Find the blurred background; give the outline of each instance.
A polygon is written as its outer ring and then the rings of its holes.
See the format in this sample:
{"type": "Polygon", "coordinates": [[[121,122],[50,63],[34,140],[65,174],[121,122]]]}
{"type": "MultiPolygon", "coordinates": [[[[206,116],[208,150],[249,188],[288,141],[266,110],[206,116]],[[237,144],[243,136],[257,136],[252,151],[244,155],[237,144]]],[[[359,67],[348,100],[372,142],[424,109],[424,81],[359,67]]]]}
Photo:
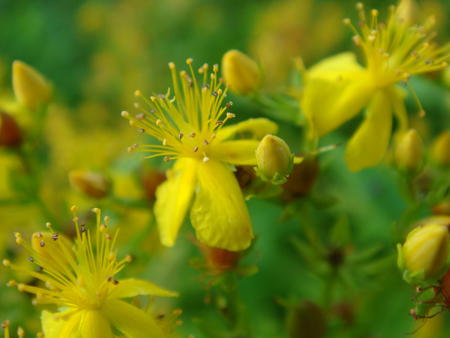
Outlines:
{"type": "MultiPolygon", "coordinates": [[[[14,117],[24,138],[30,137],[34,145],[23,153],[4,145],[0,149],[0,252],[2,256],[21,257],[13,242],[12,232],[19,230],[27,234],[42,228],[48,220],[65,232],[70,226],[69,206],[77,203],[82,211],[99,205],[121,229],[121,252],[133,254],[136,258],[125,273],[130,276],[146,278],[182,294],[177,300],[159,304],[160,309],[181,307],[183,324],[177,329],[183,337],[193,334],[197,337],[232,337],[229,322],[212,309],[209,298],[220,299],[221,289],[208,286],[208,278],[201,268],[201,253],[192,242],[191,226],[184,226],[174,250],[160,247],[151,211],[156,186],[164,179],[164,165],[159,161],[143,161],[141,153],[127,153],[127,146],[145,141],[120,116],[120,111],[133,108],[133,90],[140,89],[145,93],[164,92],[170,84],[167,62],[173,61],[181,65],[191,56],[198,67],[204,63],[220,64],[222,55],[229,49],[238,49],[256,59],[264,73],[264,91],[283,91],[295,84],[294,58],[301,56],[308,67],[326,56],[347,50],[355,50],[351,38],[352,34],[342,23],[343,18],[356,16],[354,1],[304,0],[180,0],[54,1],[0,0],[0,111],[14,117]],[[54,97],[43,119],[29,113],[15,103],[11,87],[11,65],[14,60],[22,60],[41,72],[53,85],[54,97]],[[105,178],[104,191],[91,193],[77,183],[77,172],[95,172],[105,178]]],[[[330,259],[343,260],[333,294],[331,313],[328,318],[329,337],[401,337],[415,329],[410,315],[412,288],[403,282],[395,264],[396,236],[392,225],[403,216],[409,205],[398,187],[399,176],[387,164],[350,175],[343,161],[343,149],[339,148],[321,157],[320,173],[308,197],[286,202],[254,198],[248,202],[257,237],[254,247],[243,261],[246,277],[238,281],[246,327],[253,337],[286,337],[294,316],[316,319],[307,302],[328,303],[322,289],[328,282],[330,259]],[[302,243],[306,234],[319,237],[318,252],[302,243]],[[304,309],[296,312],[292,308],[301,303],[304,309]],[[301,217],[295,216],[291,209],[301,210],[301,217]]],[[[437,73],[430,77],[414,79],[413,84],[428,114],[427,119],[411,118],[427,144],[449,124],[449,93],[441,75],[437,73]]],[[[30,297],[3,286],[10,277],[9,272],[0,268],[0,320],[9,319],[33,332],[39,330],[39,312],[30,305],[30,297]]],[[[450,31],[449,15],[450,4],[443,0],[415,1],[415,15],[420,18],[435,15],[439,41],[447,41],[450,31]]],[[[244,118],[265,114],[250,99],[234,97],[233,112],[244,118]]],[[[296,152],[300,151],[300,128],[279,120],[281,134],[296,152]]],[[[324,144],[338,143],[350,136],[357,122],[324,140],[324,144]]],[[[450,330],[448,314],[444,313],[447,322],[440,319],[433,337],[445,337],[444,324],[450,330]]],[[[392,2],[371,0],[364,3],[384,11],[392,2]]],[[[415,207],[410,219],[427,216],[431,211],[415,207]]],[[[408,97],[408,109],[415,114],[415,102],[408,97]]]]}

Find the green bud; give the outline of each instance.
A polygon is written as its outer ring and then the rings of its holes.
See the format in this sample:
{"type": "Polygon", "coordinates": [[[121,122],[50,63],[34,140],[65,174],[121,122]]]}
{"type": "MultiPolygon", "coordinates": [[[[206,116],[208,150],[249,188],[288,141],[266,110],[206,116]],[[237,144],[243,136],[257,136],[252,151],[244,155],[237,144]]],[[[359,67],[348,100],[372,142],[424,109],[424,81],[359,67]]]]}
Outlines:
{"type": "Polygon", "coordinates": [[[448,227],[444,225],[435,223],[429,223],[426,225],[420,226],[411,231],[408,235],[404,244],[398,244],[398,264],[404,273],[404,279],[409,283],[420,283],[433,278],[444,268],[447,262],[449,247],[449,238],[448,227]]]}
{"type": "Polygon", "coordinates": [[[291,171],[293,166],[293,155],[290,150],[289,147],[283,139],[273,135],[266,135],[260,142],[256,150],[256,157],[257,167],[256,171],[263,180],[269,181],[275,184],[281,184],[286,182],[287,178],[291,171]]]}
{"type": "Polygon", "coordinates": [[[423,157],[423,143],[419,135],[415,129],[412,129],[400,136],[395,148],[395,159],[398,167],[403,170],[408,171],[414,171],[418,170],[422,163],[423,157]]]}
{"type": "Polygon", "coordinates": [[[254,91],[258,88],[260,81],[260,74],[257,63],[245,54],[237,50],[231,50],[224,54],[222,61],[222,72],[226,85],[234,92],[244,95],[254,91]]]}

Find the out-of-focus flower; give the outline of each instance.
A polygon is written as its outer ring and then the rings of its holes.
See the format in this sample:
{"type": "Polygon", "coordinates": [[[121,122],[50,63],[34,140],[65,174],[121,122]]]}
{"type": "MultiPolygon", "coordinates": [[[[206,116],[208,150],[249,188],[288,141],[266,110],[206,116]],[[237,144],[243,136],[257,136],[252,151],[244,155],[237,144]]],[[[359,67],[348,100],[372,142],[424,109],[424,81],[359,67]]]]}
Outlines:
{"type": "Polygon", "coordinates": [[[397,165],[400,169],[407,171],[416,171],[420,166],[423,160],[423,144],[422,140],[419,135],[415,129],[411,129],[403,134],[398,136],[398,140],[395,149],[395,157],[397,165]]]}
{"type": "Polygon", "coordinates": [[[136,145],[130,148],[153,153],[146,158],[163,156],[166,161],[176,160],[174,166],[167,173],[167,180],[159,186],[154,210],[158,224],[162,243],[167,246],[173,246],[184,217],[193,199],[190,217],[198,240],[208,245],[232,251],[238,251],[248,248],[253,237],[252,226],[242,193],[229,165],[256,165],[255,151],[259,143],[257,139],[235,140],[231,139],[241,133],[264,135],[276,132],[277,125],[265,119],[250,120],[228,127],[222,126],[236,115],[227,111],[232,103],[223,103],[227,89],[222,89],[222,82],[218,76],[218,68],[216,64],[210,74],[207,63],[201,67],[198,74],[192,69],[192,59],[188,59],[189,72],[181,71],[178,76],[174,63],[168,64],[172,74],[174,97],[169,93],[151,96],[148,100],[138,90],[136,94],[147,105],[143,108],[139,102],[136,106],[141,109],[140,113],[133,115],[127,112],[121,113],[133,125],[159,140],[162,144],[136,145]],[[199,75],[203,80],[197,81],[199,75]]]}
{"type": "Polygon", "coordinates": [[[344,53],[321,61],[306,73],[304,90],[301,105],[310,125],[310,137],[314,139],[322,136],[335,129],[356,115],[362,108],[367,107],[364,120],[349,141],[346,152],[346,160],[350,169],[355,171],[378,164],[383,158],[390,140],[392,125],[392,115],[396,116],[399,122],[399,133],[405,132],[407,128],[407,116],[403,100],[404,93],[394,85],[399,82],[407,81],[411,75],[435,71],[444,68],[449,57],[450,44],[439,47],[431,41],[434,35],[431,29],[434,21],[430,20],[422,26],[413,26],[398,18],[399,12],[393,7],[385,23],[378,22],[378,10],[372,10],[370,17],[366,17],[363,5],[359,2],[359,31],[348,18],[343,21],[351,27],[355,34],[353,42],[363,50],[367,66],[360,66],[352,53],[344,53]]]}
{"type": "Polygon", "coordinates": [[[99,173],[83,170],[74,170],[69,173],[69,180],[71,185],[76,189],[87,196],[95,198],[100,199],[104,197],[109,193],[110,189],[111,182],[103,175],[99,173]]]}
{"type": "Polygon", "coordinates": [[[53,231],[51,224],[47,223],[48,231],[33,234],[30,244],[25,241],[20,233],[15,233],[16,243],[24,247],[30,254],[29,260],[35,267],[25,267],[13,264],[8,260],[3,261],[4,265],[29,275],[45,283],[43,287],[18,283],[13,280],[8,282],[8,286],[16,286],[20,291],[35,294],[35,304],[54,304],[61,308],[59,312],[42,311],[42,325],[45,336],[50,338],[79,336],[86,337],[115,337],[113,331],[117,330],[127,337],[141,337],[147,335],[154,337],[165,337],[166,333],[159,327],[156,321],[151,315],[123,300],[140,295],[176,296],[175,293],[165,290],[147,281],[134,279],[116,280],[116,276],[130,260],[130,256],[118,261],[116,250],[117,231],[112,234],[108,229],[108,217],[102,220],[100,210],[96,208],[92,210],[96,215],[96,228],[91,230],[87,226],[80,224],[76,212],[76,208],[72,207],[76,232],[74,243],[64,236],[53,231]]]}
{"type": "Polygon", "coordinates": [[[342,5],[334,1],[323,1],[319,2],[311,0],[286,0],[272,2],[262,12],[256,20],[253,34],[250,45],[250,52],[260,61],[264,71],[265,85],[277,85],[284,83],[292,69],[294,58],[301,56],[306,62],[311,61],[323,56],[340,42],[344,30],[340,24],[342,16],[342,5]]]}
{"type": "Polygon", "coordinates": [[[40,104],[44,104],[50,101],[52,94],[52,90],[51,86],[45,77],[33,68],[21,61],[13,61],[12,79],[14,92],[18,101],[28,108],[33,110],[37,108],[40,104]]]}
{"type": "Polygon", "coordinates": [[[434,142],[431,149],[431,156],[434,162],[444,167],[450,167],[450,131],[445,131],[438,136],[434,142]]]}
{"type": "Polygon", "coordinates": [[[230,50],[223,55],[222,62],[222,71],[225,83],[230,90],[242,95],[248,94],[255,91],[258,87],[260,83],[260,74],[257,63],[245,54],[237,50],[230,50]]]}
{"type": "Polygon", "coordinates": [[[256,150],[256,154],[257,170],[262,179],[269,181],[275,184],[280,184],[285,183],[293,166],[293,155],[289,147],[283,139],[273,135],[266,135],[260,142],[256,150]]]}
{"type": "Polygon", "coordinates": [[[448,226],[436,223],[428,223],[412,230],[408,235],[404,244],[398,244],[398,265],[404,274],[404,278],[407,282],[412,283],[421,282],[431,278],[435,278],[438,273],[444,268],[447,262],[449,247],[449,230],[448,226]]]}
{"type": "Polygon", "coordinates": [[[0,146],[11,147],[15,147],[21,144],[22,140],[22,134],[20,129],[15,119],[10,115],[4,112],[0,112],[0,146]]]}

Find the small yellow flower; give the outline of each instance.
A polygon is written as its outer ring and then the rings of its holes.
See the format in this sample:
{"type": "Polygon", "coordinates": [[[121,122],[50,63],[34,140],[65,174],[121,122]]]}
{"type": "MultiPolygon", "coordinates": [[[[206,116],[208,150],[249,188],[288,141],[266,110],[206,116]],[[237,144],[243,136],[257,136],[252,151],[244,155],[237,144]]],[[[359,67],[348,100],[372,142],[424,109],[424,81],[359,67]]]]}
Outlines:
{"type": "Polygon", "coordinates": [[[177,160],[167,174],[167,180],[159,186],[156,193],[155,214],[159,228],[161,242],[167,246],[174,246],[177,234],[192,201],[190,218],[198,240],[210,246],[233,251],[244,250],[249,246],[253,237],[252,226],[242,193],[232,170],[232,165],[256,165],[255,151],[259,143],[257,139],[268,133],[276,133],[277,125],[263,118],[252,119],[227,127],[222,126],[236,115],[228,111],[232,102],[224,103],[227,89],[222,89],[222,82],[218,75],[218,66],[214,65],[211,73],[208,72],[208,64],[203,65],[196,74],[192,66],[192,59],[187,59],[189,72],[181,71],[178,75],[174,63],[168,63],[172,74],[174,97],[170,93],[151,96],[148,100],[138,90],[136,94],[145,104],[136,103],[136,107],[142,111],[134,115],[124,111],[121,115],[128,119],[131,125],[159,140],[160,144],[133,146],[131,150],[136,149],[153,153],[146,158],[163,156],[166,161],[177,160]],[[238,135],[251,136],[251,140],[233,139],[238,135]],[[202,79],[196,80],[199,75],[202,79]]]}
{"type": "Polygon", "coordinates": [[[13,87],[15,95],[18,101],[28,108],[34,110],[41,104],[47,103],[51,98],[52,94],[52,90],[51,86],[44,76],[30,66],[20,61],[13,61],[13,87]]]}
{"type": "Polygon", "coordinates": [[[435,277],[437,273],[441,271],[446,266],[449,250],[449,231],[447,226],[437,223],[427,223],[412,230],[408,235],[403,245],[398,244],[398,265],[404,272],[404,277],[407,282],[418,282],[435,277]]]}
{"type": "Polygon", "coordinates": [[[395,84],[406,81],[413,75],[444,69],[450,56],[450,44],[438,48],[432,41],[435,33],[431,31],[433,20],[428,21],[422,26],[412,25],[400,18],[401,14],[393,6],[386,22],[378,22],[378,10],[371,10],[370,18],[366,16],[363,6],[360,2],[357,6],[359,13],[359,30],[352,25],[348,18],[343,21],[351,27],[355,34],[353,39],[356,45],[362,49],[366,62],[366,67],[359,66],[353,53],[345,53],[323,60],[305,73],[305,85],[301,106],[310,124],[310,137],[314,139],[322,136],[335,129],[356,115],[362,108],[366,107],[365,119],[349,141],[346,153],[346,160],[350,169],[355,171],[378,164],[382,159],[390,142],[393,114],[398,120],[399,132],[404,132],[409,128],[404,102],[404,93],[395,84]]]}
{"type": "Polygon", "coordinates": [[[115,245],[118,233],[108,231],[108,218],[101,219],[101,211],[96,208],[92,210],[96,215],[96,229],[91,229],[79,223],[75,207],[72,207],[76,232],[74,243],[64,236],[53,231],[51,224],[47,223],[48,231],[33,234],[30,246],[19,233],[15,233],[16,243],[26,248],[30,255],[29,260],[35,266],[29,268],[14,264],[7,260],[3,261],[4,265],[44,282],[45,286],[28,285],[14,281],[7,282],[9,286],[16,286],[20,291],[35,294],[35,304],[53,304],[61,308],[59,312],[42,311],[42,325],[45,336],[49,338],[64,337],[115,337],[114,330],[126,337],[166,337],[165,333],[150,314],[121,299],[143,295],[176,296],[175,293],[165,290],[147,281],[134,279],[117,280],[116,276],[130,260],[130,256],[118,261],[115,245]]]}
{"type": "Polygon", "coordinates": [[[260,72],[255,61],[245,54],[237,50],[230,50],[223,55],[222,62],[223,74],[226,84],[230,90],[243,95],[248,94],[254,91],[258,88],[260,81],[260,72]]]}

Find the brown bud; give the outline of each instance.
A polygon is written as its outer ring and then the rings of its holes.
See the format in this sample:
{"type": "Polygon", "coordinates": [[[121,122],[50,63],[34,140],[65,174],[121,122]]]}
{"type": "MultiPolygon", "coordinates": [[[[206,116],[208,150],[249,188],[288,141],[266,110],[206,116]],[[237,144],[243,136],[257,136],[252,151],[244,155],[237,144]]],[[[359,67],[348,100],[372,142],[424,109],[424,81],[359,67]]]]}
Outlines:
{"type": "Polygon", "coordinates": [[[22,141],[22,136],[21,131],[15,119],[10,115],[4,112],[0,112],[0,146],[11,147],[16,147],[20,145],[22,141]]]}
{"type": "Polygon", "coordinates": [[[287,323],[288,335],[292,338],[320,338],[325,337],[326,329],[326,320],[324,311],[319,306],[312,302],[308,301],[303,301],[290,310],[288,314],[287,323]]]}
{"type": "Polygon", "coordinates": [[[141,181],[146,195],[149,200],[153,201],[155,198],[156,188],[157,190],[158,186],[166,180],[166,175],[162,172],[155,168],[149,168],[144,170],[141,177],[141,181]]]}
{"type": "Polygon", "coordinates": [[[284,199],[291,200],[300,197],[304,196],[311,190],[314,185],[319,174],[319,162],[316,157],[305,157],[301,163],[294,165],[293,171],[291,173],[287,182],[282,186],[284,191],[284,199]]]}
{"type": "Polygon", "coordinates": [[[110,191],[110,182],[105,176],[101,174],[88,171],[80,170],[74,170],[69,173],[69,179],[70,183],[75,189],[88,196],[99,199],[106,197],[110,191]]]}
{"type": "Polygon", "coordinates": [[[236,266],[239,260],[240,256],[240,252],[236,252],[209,246],[202,243],[198,243],[200,249],[207,262],[210,269],[211,273],[218,274],[229,270],[236,266]]]}

